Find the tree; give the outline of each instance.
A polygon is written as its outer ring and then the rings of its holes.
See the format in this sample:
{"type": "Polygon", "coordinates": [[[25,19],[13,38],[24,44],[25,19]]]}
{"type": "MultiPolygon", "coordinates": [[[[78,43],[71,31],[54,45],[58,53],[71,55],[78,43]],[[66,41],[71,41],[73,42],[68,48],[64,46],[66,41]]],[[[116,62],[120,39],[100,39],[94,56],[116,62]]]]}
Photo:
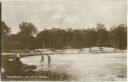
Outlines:
{"type": "Polygon", "coordinates": [[[2,51],[5,51],[9,49],[7,43],[8,45],[8,39],[7,41],[8,37],[9,33],[10,35],[10,31],[11,29],[4,23],[6,22],[2,21],[2,35],[1,40],[2,38],[1,42],[2,40],[2,51]]]}
{"type": "Polygon", "coordinates": [[[91,51],[91,47],[96,46],[97,38],[97,34],[95,30],[95,29],[92,28],[90,29],[85,30],[85,43],[86,47],[89,47],[91,51]]]}
{"type": "Polygon", "coordinates": [[[111,28],[110,32],[112,47],[114,47],[116,51],[117,48],[122,49],[126,49],[127,45],[127,29],[126,25],[122,24],[120,25],[119,25],[116,27],[111,28]]]}
{"type": "Polygon", "coordinates": [[[53,36],[51,36],[52,40],[51,40],[54,46],[54,48],[56,48],[61,49],[65,47],[65,45],[66,41],[65,43],[66,39],[65,37],[66,31],[65,30],[58,28],[57,29],[53,28],[49,31],[51,31],[51,35],[53,36]]]}
{"type": "Polygon", "coordinates": [[[62,29],[58,28],[53,28],[51,29],[47,30],[49,29],[44,29],[44,30],[37,34],[37,39],[38,41],[36,42],[40,42],[42,43],[37,43],[38,47],[41,48],[42,48],[43,43],[44,43],[44,47],[47,48],[57,49],[61,49],[64,48],[66,40],[65,39],[66,31],[62,29]]]}
{"type": "Polygon", "coordinates": [[[66,33],[66,46],[67,44],[66,48],[71,48],[73,35],[73,31],[72,28],[67,28],[66,33]]]}
{"type": "Polygon", "coordinates": [[[20,39],[20,40],[23,44],[23,48],[25,49],[26,48],[33,49],[33,46],[34,42],[33,44],[34,40],[34,36],[37,32],[37,28],[33,25],[35,24],[24,22],[23,23],[19,25],[20,31],[18,34],[18,36],[20,39]]]}
{"type": "Polygon", "coordinates": [[[101,51],[102,49],[103,48],[101,47],[106,46],[106,44],[109,40],[109,33],[106,29],[104,25],[100,23],[98,23],[97,26],[96,30],[97,28],[97,34],[98,38],[97,36],[98,40],[98,45],[100,49],[101,51]]]}
{"type": "Polygon", "coordinates": [[[84,45],[83,36],[84,36],[83,33],[84,33],[83,30],[81,30],[75,29],[77,30],[73,30],[73,34],[71,44],[72,42],[72,47],[75,48],[83,48],[84,47],[83,43],[84,45]]]}
{"type": "Polygon", "coordinates": [[[23,49],[23,45],[21,41],[20,40],[20,39],[17,34],[10,34],[8,37],[8,41],[9,45],[8,46],[10,50],[19,50],[23,49]]]}
{"type": "Polygon", "coordinates": [[[6,37],[10,32],[10,28],[6,25],[4,21],[2,21],[2,38],[6,37]]]}
{"type": "Polygon", "coordinates": [[[127,47],[127,29],[126,25],[122,24],[120,25],[118,25],[118,34],[119,32],[118,38],[119,36],[118,41],[118,48],[121,49],[126,49],[127,47]]]}

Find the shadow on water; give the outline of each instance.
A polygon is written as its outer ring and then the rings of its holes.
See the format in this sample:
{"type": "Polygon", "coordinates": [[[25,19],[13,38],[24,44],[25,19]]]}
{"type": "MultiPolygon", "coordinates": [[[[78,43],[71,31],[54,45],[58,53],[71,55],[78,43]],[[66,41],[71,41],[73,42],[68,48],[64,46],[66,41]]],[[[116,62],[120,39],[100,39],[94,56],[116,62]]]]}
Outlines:
{"type": "Polygon", "coordinates": [[[2,72],[1,77],[2,80],[48,80],[57,81],[61,80],[65,81],[76,80],[78,79],[74,76],[70,74],[63,72],[59,73],[61,72],[49,71],[51,70],[47,71],[49,70],[45,71],[34,71],[35,68],[36,70],[36,66],[33,65],[33,66],[23,64],[21,61],[16,62],[18,61],[11,61],[7,60],[10,58],[6,56],[5,56],[3,57],[2,58],[2,67],[4,70],[4,72],[2,72]]]}

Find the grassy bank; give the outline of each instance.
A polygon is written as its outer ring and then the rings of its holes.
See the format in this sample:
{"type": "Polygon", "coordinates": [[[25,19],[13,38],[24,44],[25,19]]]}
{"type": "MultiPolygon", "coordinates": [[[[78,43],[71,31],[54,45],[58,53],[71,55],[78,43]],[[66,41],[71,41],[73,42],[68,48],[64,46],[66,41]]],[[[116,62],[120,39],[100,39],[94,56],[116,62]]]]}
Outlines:
{"type": "Polygon", "coordinates": [[[19,62],[15,61],[14,58],[15,60],[15,56],[9,55],[6,55],[2,56],[2,67],[4,70],[5,71],[1,74],[2,80],[55,80],[53,81],[58,80],[77,80],[69,74],[60,72],[50,71],[51,70],[47,71],[34,71],[33,69],[37,68],[34,66],[27,65],[22,63],[23,62],[17,61],[19,62]],[[14,61],[13,61],[9,59],[13,59],[14,61]]]}

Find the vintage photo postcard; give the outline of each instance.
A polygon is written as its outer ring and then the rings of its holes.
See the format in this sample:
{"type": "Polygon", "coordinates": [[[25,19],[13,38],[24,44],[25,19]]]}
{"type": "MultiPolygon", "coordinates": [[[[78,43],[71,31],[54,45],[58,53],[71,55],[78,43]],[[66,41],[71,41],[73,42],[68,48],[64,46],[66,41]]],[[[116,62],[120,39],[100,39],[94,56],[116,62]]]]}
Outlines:
{"type": "Polygon", "coordinates": [[[79,82],[127,82],[127,0],[42,0],[36,1],[32,0],[26,1],[24,0],[16,1],[10,0],[12,1],[1,1],[1,81],[21,81],[19,82],[28,81],[43,81],[47,82],[50,81],[79,82]]]}

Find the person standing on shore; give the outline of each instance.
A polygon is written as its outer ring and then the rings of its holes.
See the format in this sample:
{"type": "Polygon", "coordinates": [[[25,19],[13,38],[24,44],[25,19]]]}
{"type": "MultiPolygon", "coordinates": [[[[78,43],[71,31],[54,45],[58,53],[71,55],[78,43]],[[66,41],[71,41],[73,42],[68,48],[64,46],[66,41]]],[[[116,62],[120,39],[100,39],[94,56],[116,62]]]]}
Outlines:
{"type": "Polygon", "coordinates": [[[20,54],[18,53],[16,57],[16,61],[20,61],[20,54]]]}

